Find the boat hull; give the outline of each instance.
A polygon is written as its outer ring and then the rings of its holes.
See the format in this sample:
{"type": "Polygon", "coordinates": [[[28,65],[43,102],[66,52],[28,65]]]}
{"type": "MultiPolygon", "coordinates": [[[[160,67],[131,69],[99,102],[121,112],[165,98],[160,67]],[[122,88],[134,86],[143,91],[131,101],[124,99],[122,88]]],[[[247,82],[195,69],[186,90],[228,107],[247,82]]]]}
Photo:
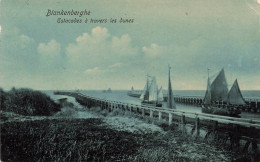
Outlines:
{"type": "Polygon", "coordinates": [[[161,107],[162,107],[162,103],[151,102],[143,101],[142,100],[141,105],[148,106],[161,107]]]}
{"type": "Polygon", "coordinates": [[[232,107],[233,108],[226,108],[214,106],[206,106],[208,107],[202,106],[202,113],[212,114],[217,115],[227,116],[234,117],[240,117],[241,111],[237,109],[232,107]]]}
{"type": "Polygon", "coordinates": [[[133,97],[140,98],[141,94],[140,92],[128,92],[127,95],[133,97]]]}

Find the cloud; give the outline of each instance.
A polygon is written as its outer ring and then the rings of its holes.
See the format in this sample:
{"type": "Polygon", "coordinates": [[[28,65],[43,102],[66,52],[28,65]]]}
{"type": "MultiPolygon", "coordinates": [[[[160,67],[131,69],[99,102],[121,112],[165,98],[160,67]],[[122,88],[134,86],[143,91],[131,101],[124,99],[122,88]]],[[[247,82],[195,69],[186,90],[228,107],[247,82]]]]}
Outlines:
{"type": "Polygon", "coordinates": [[[107,29],[108,28],[102,28],[98,26],[92,29],[91,33],[84,33],[76,38],[76,43],[71,43],[67,46],[66,50],[66,54],[69,62],[72,66],[80,67],[101,65],[106,66],[111,64],[116,61],[121,62],[134,55],[137,54],[136,48],[132,47],[131,42],[131,37],[127,34],[122,35],[121,37],[111,36],[107,29]]]}
{"type": "Polygon", "coordinates": [[[111,65],[107,66],[110,68],[118,68],[122,66],[122,63],[116,63],[111,65]]]}
{"type": "Polygon", "coordinates": [[[33,38],[21,33],[19,29],[15,27],[8,29],[1,32],[1,37],[2,49],[0,55],[2,55],[2,61],[5,60],[6,64],[8,61],[10,66],[23,66],[28,67],[31,65],[28,65],[28,60],[35,61],[36,57],[32,54],[35,53],[35,41],[33,38]],[[10,64],[14,63],[13,64],[13,65],[10,64]]]}
{"type": "Polygon", "coordinates": [[[83,72],[86,74],[96,74],[101,72],[101,71],[98,67],[94,67],[94,68],[87,69],[83,72]]]}
{"type": "Polygon", "coordinates": [[[118,37],[113,37],[112,40],[111,44],[113,49],[116,49],[118,54],[123,55],[135,55],[137,51],[135,50],[137,49],[132,48],[131,45],[131,39],[129,35],[127,34],[122,35],[119,39],[118,37]]]}
{"type": "Polygon", "coordinates": [[[150,47],[143,46],[142,50],[146,57],[151,58],[155,58],[159,56],[162,56],[164,52],[165,48],[165,47],[157,45],[158,44],[152,43],[150,47]]]}
{"type": "Polygon", "coordinates": [[[35,42],[34,41],[32,38],[31,38],[27,36],[22,34],[22,35],[19,36],[20,40],[20,44],[21,48],[25,48],[29,45],[35,42]]]}
{"type": "Polygon", "coordinates": [[[42,43],[39,43],[38,47],[37,49],[39,54],[45,57],[53,57],[58,56],[61,50],[60,44],[55,40],[51,40],[50,42],[46,44],[42,43]]]}

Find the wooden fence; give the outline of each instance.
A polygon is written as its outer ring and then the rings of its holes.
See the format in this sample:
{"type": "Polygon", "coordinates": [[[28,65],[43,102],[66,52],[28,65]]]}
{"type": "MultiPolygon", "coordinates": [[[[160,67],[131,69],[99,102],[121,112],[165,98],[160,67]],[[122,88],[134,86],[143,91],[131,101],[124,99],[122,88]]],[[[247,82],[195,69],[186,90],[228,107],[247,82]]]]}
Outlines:
{"type": "Polygon", "coordinates": [[[223,116],[200,113],[194,113],[159,107],[147,106],[133,104],[120,102],[97,98],[89,96],[76,92],[55,92],[55,94],[62,95],[66,95],[70,96],[75,97],[76,101],[83,105],[89,107],[98,106],[111,112],[115,109],[120,109],[124,111],[128,111],[131,113],[139,114],[140,116],[158,119],[158,121],[167,123],[170,126],[177,126],[181,129],[183,133],[189,133],[194,136],[202,136],[206,141],[210,136],[216,139],[220,140],[223,145],[229,142],[232,149],[239,149],[243,151],[248,151],[249,146],[251,148],[251,152],[255,159],[259,159],[259,152],[258,148],[260,143],[260,120],[255,120],[223,116]]]}

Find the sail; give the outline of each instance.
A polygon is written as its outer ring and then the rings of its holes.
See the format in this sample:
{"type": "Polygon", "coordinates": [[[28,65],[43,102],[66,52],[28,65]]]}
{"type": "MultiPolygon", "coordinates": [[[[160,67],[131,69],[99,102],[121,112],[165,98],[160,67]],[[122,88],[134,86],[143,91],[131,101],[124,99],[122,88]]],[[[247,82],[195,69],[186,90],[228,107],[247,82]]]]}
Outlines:
{"type": "Polygon", "coordinates": [[[231,89],[230,90],[228,94],[228,98],[227,102],[230,104],[235,105],[244,105],[246,104],[244,99],[242,95],[238,84],[237,79],[236,79],[233,84],[231,89]]]}
{"type": "Polygon", "coordinates": [[[162,85],[158,91],[158,101],[161,102],[163,101],[163,94],[162,85]]]}
{"type": "Polygon", "coordinates": [[[140,98],[142,100],[147,100],[148,102],[149,98],[149,92],[150,82],[148,78],[147,77],[147,81],[145,85],[141,95],[140,98]]]}
{"type": "Polygon", "coordinates": [[[149,101],[157,101],[157,93],[158,87],[157,86],[156,79],[157,78],[153,77],[151,84],[149,88],[149,101]]]}
{"type": "Polygon", "coordinates": [[[173,96],[172,91],[171,83],[170,76],[170,66],[169,68],[169,73],[168,88],[168,99],[167,104],[168,108],[172,108],[175,109],[176,107],[173,96]]]}
{"type": "Polygon", "coordinates": [[[146,99],[145,98],[145,95],[147,99],[147,93],[149,93],[148,90],[148,82],[146,82],[146,83],[143,90],[141,95],[140,98],[142,100],[146,99]]]}
{"type": "Polygon", "coordinates": [[[211,96],[210,83],[210,79],[208,76],[207,87],[207,88],[203,103],[206,105],[210,105],[211,103],[211,96]]]}
{"type": "Polygon", "coordinates": [[[211,91],[211,100],[214,101],[226,101],[227,99],[228,94],[228,90],[227,83],[224,71],[224,69],[222,69],[211,85],[210,89],[211,91]]]}

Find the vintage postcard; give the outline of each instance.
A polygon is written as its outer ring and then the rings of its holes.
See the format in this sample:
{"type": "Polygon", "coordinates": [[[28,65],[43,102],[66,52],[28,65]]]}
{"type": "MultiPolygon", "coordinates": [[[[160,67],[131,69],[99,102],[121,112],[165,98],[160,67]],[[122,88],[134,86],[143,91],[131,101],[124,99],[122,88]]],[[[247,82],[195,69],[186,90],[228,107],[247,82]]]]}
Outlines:
{"type": "Polygon", "coordinates": [[[260,161],[260,155],[260,0],[152,0],[14,0],[0,0],[0,93],[1,161],[201,161],[260,161]]]}

